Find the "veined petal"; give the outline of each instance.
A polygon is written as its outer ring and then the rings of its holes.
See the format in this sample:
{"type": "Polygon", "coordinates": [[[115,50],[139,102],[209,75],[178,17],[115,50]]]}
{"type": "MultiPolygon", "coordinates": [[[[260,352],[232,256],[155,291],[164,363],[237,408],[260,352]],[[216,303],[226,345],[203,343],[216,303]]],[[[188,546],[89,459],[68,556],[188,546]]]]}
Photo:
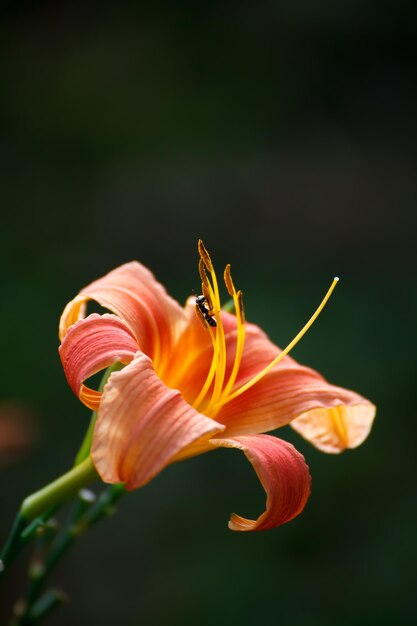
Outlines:
{"type": "Polygon", "coordinates": [[[376,412],[376,407],[371,403],[363,399],[362,402],[350,405],[338,405],[328,409],[316,408],[301,415],[291,423],[292,428],[322,451],[329,453],[338,453],[348,448],[354,448],[360,445],[367,437],[371,429],[376,412]]]}
{"type": "Polygon", "coordinates": [[[302,512],[310,494],[311,478],[303,456],[290,444],[280,439],[267,435],[255,435],[221,439],[213,439],[210,443],[216,447],[227,447],[241,449],[255,470],[262,485],[267,495],[266,510],[255,520],[247,519],[236,514],[232,514],[229,523],[229,529],[239,531],[264,530],[273,528],[291,520],[302,512]]]}
{"type": "MultiPolygon", "coordinates": [[[[375,412],[375,407],[367,400],[355,392],[329,384],[317,371],[301,365],[287,355],[279,364],[248,390],[224,405],[216,416],[217,420],[226,425],[225,435],[232,436],[250,433],[266,432],[292,422],[297,418],[301,419],[294,428],[322,450],[335,452],[360,443],[365,439],[370,430],[375,412]]],[[[256,325],[247,324],[245,348],[241,365],[235,385],[235,389],[242,385],[260,371],[281,352],[256,325]]],[[[234,355],[237,334],[231,332],[226,337],[229,354],[234,355]]]]}
{"type": "MultiPolygon", "coordinates": [[[[84,380],[101,370],[116,362],[129,363],[138,349],[134,336],[126,324],[116,316],[108,314],[103,315],[93,314],[84,319],[80,320],[70,327],[63,340],[59,350],[65,374],[70,385],[76,395],[80,396],[84,380]]],[[[92,397],[98,393],[85,388],[87,397],[88,391],[92,391],[92,397]]],[[[90,402],[85,402],[88,406],[92,407],[90,402]]]]}
{"type": "Polygon", "coordinates": [[[187,388],[190,386],[199,390],[203,384],[212,360],[213,349],[210,335],[196,315],[195,310],[195,297],[189,298],[184,309],[184,316],[185,322],[169,362],[166,362],[166,366],[164,370],[159,369],[158,373],[170,387],[181,388],[181,391],[188,401],[187,388]]]}
{"type": "Polygon", "coordinates": [[[69,303],[65,309],[60,324],[60,337],[64,336],[69,325],[82,316],[86,301],[92,299],[118,316],[126,323],[134,335],[141,350],[150,356],[156,365],[162,357],[169,356],[173,344],[181,332],[185,322],[185,313],[178,303],[169,296],[164,288],[147,268],[135,261],[121,266],[81,290],[80,294],[69,303]]]}
{"type": "Polygon", "coordinates": [[[187,404],[178,391],[167,387],[155,373],[150,359],[139,351],[132,362],[122,370],[111,375],[103,393],[93,438],[92,457],[95,465],[104,482],[115,483],[124,482],[129,490],[142,486],[150,480],[175,458],[180,451],[197,441],[208,439],[222,431],[224,427],[215,421],[200,414],[187,404]]]}

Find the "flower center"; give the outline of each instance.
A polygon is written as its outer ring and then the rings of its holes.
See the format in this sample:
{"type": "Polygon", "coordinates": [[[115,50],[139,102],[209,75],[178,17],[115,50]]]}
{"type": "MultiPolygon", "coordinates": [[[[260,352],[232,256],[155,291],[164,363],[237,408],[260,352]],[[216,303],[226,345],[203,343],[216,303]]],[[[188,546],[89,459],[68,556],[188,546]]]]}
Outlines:
{"type": "Polygon", "coordinates": [[[232,297],[236,314],[237,328],[236,348],[233,365],[229,376],[226,381],[226,364],[227,360],[226,341],[221,315],[221,303],[217,277],[209,254],[202,241],[198,240],[198,249],[200,257],[199,266],[199,271],[202,282],[202,292],[209,309],[216,323],[211,325],[203,316],[199,316],[202,322],[207,328],[210,335],[213,347],[212,361],[205,381],[200,392],[192,404],[195,409],[214,419],[223,406],[246,391],[258,382],[287,355],[303,336],[315,321],[330,297],[339,279],[336,276],[319,306],[306,324],[282,352],[267,366],[243,385],[235,387],[235,384],[243,354],[245,341],[245,318],[241,291],[236,291],[232,278],[230,264],[226,266],[224,273],[224,280],[228,293],[232,297]]]}

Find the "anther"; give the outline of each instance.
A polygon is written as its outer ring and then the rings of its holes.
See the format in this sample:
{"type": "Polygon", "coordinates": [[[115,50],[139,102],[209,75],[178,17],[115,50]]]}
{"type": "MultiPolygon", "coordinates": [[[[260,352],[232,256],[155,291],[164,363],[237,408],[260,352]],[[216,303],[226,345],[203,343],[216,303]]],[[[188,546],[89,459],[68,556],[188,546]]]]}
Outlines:
{"type": "Polygon", "coordinates": [[[240,289],[237,293],[237,298],[239,310],[240,311],[241,321],[243,324],[245,321],[245,317],[243,303],[243,295],[241,290],[240,289]]]}
{"type": "Polygon", "coordinates": [[[231,275],[231,265],[227,264],[224,271],[224,281],[228,292],[231,297],[233,297],[236,292],[234,286],[231,275]]]}
{"type": "Polygon", "coordinates": [[[213,272],[213,265],[209,254],[203,243],[202,239],[198,240],[198,250],[199,254],[205,265],[208,270],[208,271],[213,272]]]}
{"type": "Polygon", "coordinates": [[[208,280],[206,272],[206,270],[204,262],[202,258],[200,258],[199,261],[199,272],[201,279],[203,282],[207,282],[208,280]]]}

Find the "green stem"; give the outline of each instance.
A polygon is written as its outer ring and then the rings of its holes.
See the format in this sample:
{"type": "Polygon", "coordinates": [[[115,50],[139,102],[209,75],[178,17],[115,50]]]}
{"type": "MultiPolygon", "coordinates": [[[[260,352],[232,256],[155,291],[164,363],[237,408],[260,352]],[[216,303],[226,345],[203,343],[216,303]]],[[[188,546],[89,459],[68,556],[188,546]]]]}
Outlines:
{"type": "Polygon", "coordinates": [[[65,526],[57,537],[49,550],[44,555],[40,554],[34,558],[29,569],[29,585],[24,598],[18,605],[18,612],[12,626],[28,626],[38,622],[44,617],[43,610],[49,613],[49,602],[42,603],[42,598],[48,598],[48,592],[38,600],[45,585],[48,576],[78,537],[101,519],[113,513],[115,503],[125,491],[123,483],[110,486],[102,492],[98,498],[94,501],[94,494],[85,489],[80,491],[76,502],[65,526]],[[36,615],[35,623],[33,616],[36,615]]]}
{"type": "Polygon", "coordinates": [[[38,624],[49,614],[60,605],[68,601],[68,597],[62,591],[55,589],[50,589],[32,606],[29,613],[26,612],[23,607],[17,607],[15,615],[10,625],[11,626],[26,626],[38,624]]]}
{"type": "Polygon", "coordinates": [[[76,530],[80,522],[80,518],[93,507],[96,500],[95,494],[89,490],[85,489],[80,489],[77,499],[74,504],[73,511],[61,533],[57,537],[55,542],[51,549],[44,559],[43,570],[43,578],[51,571],[73,542],[77,535],[76,530]]]}
{"type": "MultiPolygon", "coordinates": [[[[20,619],[27,620],[32,611],[32,607],[37,600],[49,574],[73,542],[75,536],[73,530],[79,519],[95,500],[95,495],[90,491],[86,489],[81,489],[75,502],[72,511],[65,526],[62,530],[55,538],[51,546],[47,546],[44,551],[41,544],[32,561],[29,568],[29,585],[22,605],[26,608],[20,619]]],[[[23,620],[22,624],[27,623],[23,620]]]]}
{"type": "Polygon", "coordinates": [[[62,604],[68,602],[68,597],[62,591],[55,589],[50,589],[34,604],[29,615],[30,624],[38,624],[42,620],[56,608],[62,604]]]}
{"type": "Polygon", "coordinates": [[[7,541],[1,554],[0,563],[0,575],[4,572],[19,550],[21,546],[21,533],[27,522],[25,518],[19,512],[16,517],[11,531],[7,541]]]}
{"type": "Polygon", "coordinates": [[[35,518],[21,533],[21,540],[23,544],[32,538],[40,533],[45,528],[48,521],[56,511],[60,507],[56,506],[51,509],[44,514],[35,518]]]}
{"type": "MultiPolygon", "coordinates": [[[[97,413],[94,412],[85,436],[75,460],[75,466],[68,472],[38,491],[28,496],[23,502],[16,518],[10,535],[0,556],[0,578],[20,550],[32,538],[38,534],[38,556],[36,554],[29,571],[29,587],[23,603],[17,607],[15,624],[30,624],[37,622],[62,601],[62,596],[53,591],[47,593],[39,599],[46,577],[76,538],[105,515],[110,515],[114,509],[114,503],[124,492],[124,485],[113,485],[103,492],[94,504],[82,492],[84,487],[99,477],[90,457],[90,453],[97,413]],[[47,521],[63,503],[75,496],[79,492],[74,511],[66,526],[47,549],[41,537],[48,543],[57,529],[48,528],[47,521]]],[[[105,370],[98,390],[102,391],[112,373],[123,368],[124,364],[117,362],[105,370]]]]}
{"type": "Polygon", "coordinates": [[[81,519],[78,525],[77,534],[80,534],[92,526],[102,518],[111,515],[114,511],[114,505],[116,502],[126,491],[123,483],[112,485],[102,492],[95,503],[88,509],[81,519]]]}
{"type": "MultiPolygon", "coordinates": [[[[97,418],[97,412],[93,412],[91,418],[89,426],[82,443],[80,448],[75,459],[75,465],[79,465],[81,463],[89,456],[90,452],[94,429],[97,418]]],[[[124,366],[121,362],[116,362],[105,370],[99,386],[99,391],[102,392],[111,374],[115,371],[121,370],[124,366]]]]}
{"type": "Polygon", "coordinates": [[[76,466],[83,462],[89,455],[90,453],[91,446],[94,429],[97,417],[97,413],[93,412],[91,416],[90,422],[84,438],[75,459],[74,464],[76,466]]]}
{"type": "Polygon", "coordinates": [[[19,513],[26,521],[30,521],[56,505],[64,502],[76,494],[77,491],[99,477],[90,457],[88,458],[65,474],[45,487],[26,498],[23,502],[19,513]]]}

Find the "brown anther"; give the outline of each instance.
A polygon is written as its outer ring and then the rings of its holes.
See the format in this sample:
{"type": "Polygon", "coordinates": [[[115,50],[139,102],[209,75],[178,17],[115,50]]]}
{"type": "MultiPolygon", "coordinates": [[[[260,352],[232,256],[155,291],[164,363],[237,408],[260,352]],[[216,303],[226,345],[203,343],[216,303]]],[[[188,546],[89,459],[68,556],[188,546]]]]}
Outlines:
{"type": "Polygon", "coordinates": [[[242,322],[245,322],[245,317],[243,303],[243,295],[241,290],[240,289],[237,293],[237,297],[239,309],[240,310],[241,318],[242,322]]]}
{"type": "Polygon", "coordinates": [[[227,264],[224,271],[224,281],[228,292],[231,297],[233,297],[236,292],[232,279],[231,274],[231,265],[227,264]]]}
{"type": "Polygon", "coordinates": [[[199,264],[199,272],[201,279],[203,283],[207,283],[208,281],[207,275],[206,272],[205,265],[202,259],[200,257],[199,264]]]}
{"type": "Polygon", "coordinates": [[[210,256],[201,239],[199,239],[198,242],[198,250],[199,254],[205,265],[208,270],[208,271],[213,272],[213,264],[212,264],[210,256]]]}
{"type": "Polygon", "coordinates": [[[210,293],[205,283],[202,283],[202,292],[206,299],[209,306],[210,311],[213,307],[211,302],[210,293]]]}
{"type": "Polygon", "coordinates": [[[209,302],[211,301],[210,296],[210,284],[207,276],[205,267],[204,263],[202,259],[200,259],[199,264],[199,271],[202,282],[202,292],[209,302]]]}

